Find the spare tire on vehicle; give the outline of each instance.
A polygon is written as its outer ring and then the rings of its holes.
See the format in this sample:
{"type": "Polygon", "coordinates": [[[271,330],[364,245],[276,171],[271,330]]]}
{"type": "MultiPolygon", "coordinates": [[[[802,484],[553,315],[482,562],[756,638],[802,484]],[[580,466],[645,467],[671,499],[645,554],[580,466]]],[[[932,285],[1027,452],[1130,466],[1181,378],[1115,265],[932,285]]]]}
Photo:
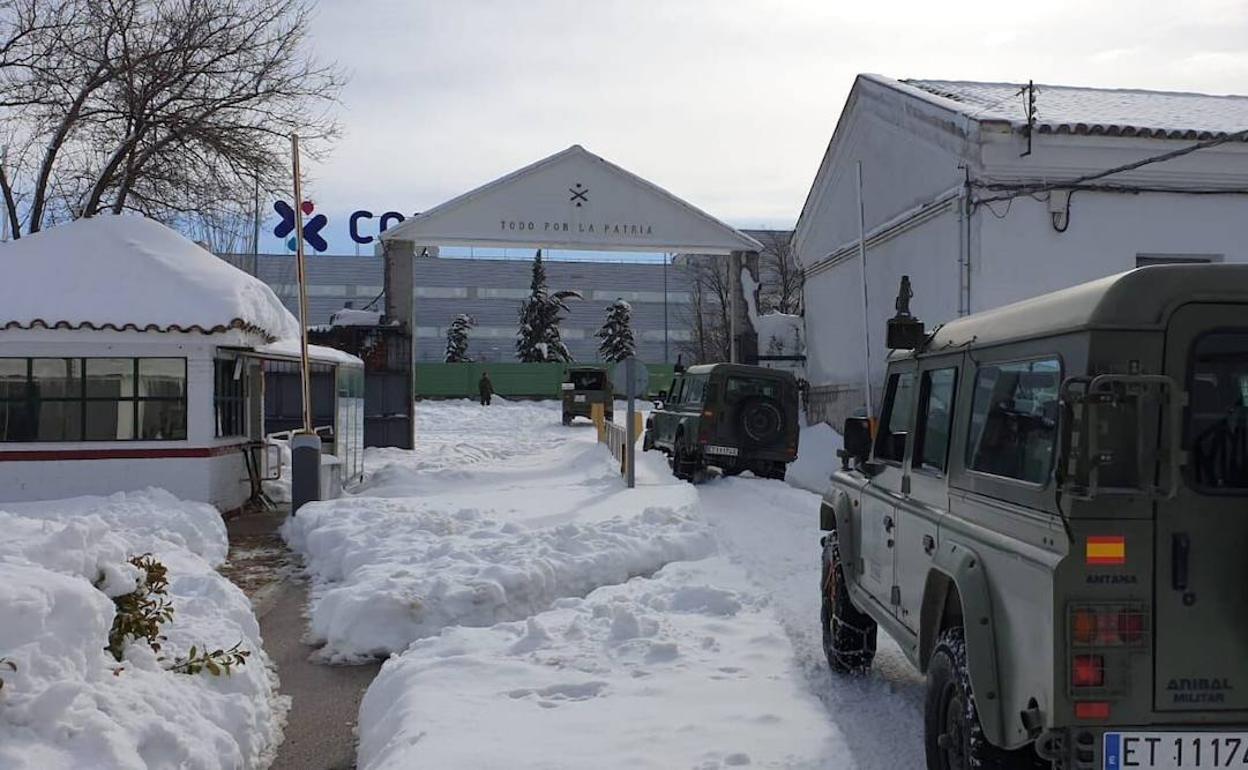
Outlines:
{"type": "Polygon", "coordinates": [[[785,422],[783,408],[775,399],[759,396],[753,396],[743,400],[738,407],[735,421],[745,442],[751,446],[764,446],[773,444],[782,438],[785,422]]]}

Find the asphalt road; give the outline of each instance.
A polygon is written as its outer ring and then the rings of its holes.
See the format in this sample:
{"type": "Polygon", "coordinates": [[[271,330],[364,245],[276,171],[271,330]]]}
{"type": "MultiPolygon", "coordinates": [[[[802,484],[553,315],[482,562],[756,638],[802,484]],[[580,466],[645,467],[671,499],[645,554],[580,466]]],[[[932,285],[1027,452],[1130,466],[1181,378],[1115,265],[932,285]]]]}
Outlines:
{"type": "Polygon", "coordinates": [[[270,513],[245,515],[228,522],[231,546],[230,564],[222,571],[238,583],[251,598],[258,618],[266,650],[276,666],[281,681],[280,692],[292,699],[284,739],[270,770],[348,770],[355,767],[356,747],[355,725],[364,691],[380,669],[380,664],[357,666],[326,666],[307,660],[315,648],[302,642],[306,627],[307,583],[299,574],[296,558],[286,549],[276,531],[286,512],[270,513]]]}

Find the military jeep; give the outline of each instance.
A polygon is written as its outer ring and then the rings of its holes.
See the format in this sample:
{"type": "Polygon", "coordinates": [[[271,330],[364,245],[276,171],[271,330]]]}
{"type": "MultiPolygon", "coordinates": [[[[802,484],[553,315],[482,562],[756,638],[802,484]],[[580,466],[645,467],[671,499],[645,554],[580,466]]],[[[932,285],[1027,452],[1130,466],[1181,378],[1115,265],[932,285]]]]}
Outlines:
{"type": "Polygon", "coordinates": [[[845,448],[822,507],[822,622],[828,663],[837,672],[860,672],[872,663],[881,626],[926,678],[925,745],[928,768],[1043,767],[1080,769],[1248,767],[1248,264],[1150,266],[953,321],[889,357],[878,419],[850,418],[844,425],[845,448]]]}
{"type": "Polygon", "coordinates": [[[718,466],[725,475],[736,475],[748,469],[762,477],[783,479],[788,463],[796,459],[798,440],[798,400],[796,379],[789,373],[761,367],[722,363],[689,367],[674,380],[670,393],[662,393],[647,421],[643,441],[643,450],[656,449],[668,455],[675,477],[691,481],[708,466],[718,466]]]}
{"type": "Polygon", "coordinates": [[[561,385],[562,407],[562,423],[569,426],[576,416],[592,418],[592,404],[604,404],[604,417],[610,422],[613,418],[613,410],[614,400],[612,383],[607,372],[600,366],[574,366],[569,368],[565,380],[561,385]]]}

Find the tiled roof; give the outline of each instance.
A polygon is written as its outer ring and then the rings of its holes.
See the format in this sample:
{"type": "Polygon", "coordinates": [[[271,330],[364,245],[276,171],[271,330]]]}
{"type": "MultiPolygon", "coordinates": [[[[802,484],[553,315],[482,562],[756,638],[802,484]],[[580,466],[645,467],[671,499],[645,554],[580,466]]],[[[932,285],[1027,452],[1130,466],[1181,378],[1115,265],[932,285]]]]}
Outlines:
{"type": "MultiPolygon", "coordinates": [[[[1037,129],[1038,133],[1126,136],[1198,140],[1216,138],[1248,130],[1248,96],[1199,94],[1193,93],[1077,87],[1036,84],[1037,129]]],[[[1024,95],[1020,92],[1027,84],[1013,83],[991,83],[914,79],[897,81],[875,77],[879,81],[959,112],[980,121],[1004,121],[1021,128],[1026,123],[1024,95]]]]}

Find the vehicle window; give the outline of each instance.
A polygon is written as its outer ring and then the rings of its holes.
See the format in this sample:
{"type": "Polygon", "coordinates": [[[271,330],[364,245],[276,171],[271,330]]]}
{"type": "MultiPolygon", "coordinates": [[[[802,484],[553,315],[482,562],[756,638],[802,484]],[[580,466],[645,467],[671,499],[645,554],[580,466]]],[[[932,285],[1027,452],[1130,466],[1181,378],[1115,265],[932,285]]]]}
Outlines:
{"type": "Polygon", "coordinates": [[[605,372],[599,371],[573,371],[570,378],[576,390],[601,390],[605,388],[605,372]]]}
{"type": "Polygon", "coordinates": [[[1210,490],[1248,490],[1248,331],[1206,333],[1193,346],[1189,377],[1190,403],[1187,420],[1188,447],[1191,455],[1192,480],[1195,486],[1210,490]]]}
{"type": "Polygon", "coordinates": [[[955,393],[957,369],[951,367],[923,373],[920,391],[922,395],[921,414],[914,455],[914,467],[942,472],[946,471],[946,466],[955,393]]]}
{"type": "Polygon", "coordinates": [[[683,403],[690,404],[694,404],[701,403],[707,379],[705,375],[687,378],[684,393],[683,403]]]}
{"type": "Polygon", "coordinates": [[[732,404],[750,397],[764,397],[776,400],[780,395],[780,381],[771,378],[731,376],[726,379],[725,390],[725,399],[726,403],[732,404]]]}
{"type": "Polygon", "coordinates": [[[875,458],[901,462],[904,457],[906,441],[910,431],[913,408],[915,375],[909,372],[893,375],[889,378],[884,407],[875,444],[875,458]]]}
{"type": "Polygon", "coordinates": [[[1060,362],[1054,358],[1040,360],[981,366],[976,376],[967,455],[968,467],[973,470],[1035,483],[1044,483],[1051,473],[1059,406],[1060,362]]]}

